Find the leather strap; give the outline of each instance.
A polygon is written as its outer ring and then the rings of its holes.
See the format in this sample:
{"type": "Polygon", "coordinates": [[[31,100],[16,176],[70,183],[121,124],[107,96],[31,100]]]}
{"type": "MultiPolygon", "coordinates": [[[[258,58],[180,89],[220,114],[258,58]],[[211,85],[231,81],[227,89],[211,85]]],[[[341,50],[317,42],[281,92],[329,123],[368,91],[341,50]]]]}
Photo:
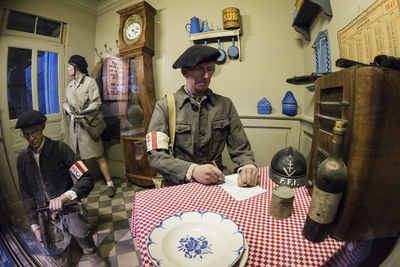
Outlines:
{"type": "Polygon", "coordinates": [[[169,126],[171,145],[171,151],[173,154],[173,150],[175,135],[176,119],[176,115],[175,100],[173,94],[167,94],[168,107],[169,117],[169,126]]]}
{"type": "MultiPolygon", "coordinates": [[[[173,94],[167,94],[168,107],[169,119],[169,123],[170,143],[170,155],[173,156],[173,150],[175,135],[176,119],[176,115],[175,100],[173,94]]],[[[155,185],[155,188],[163,188],[164,186],[164,177],[159,173],[157,173],[156,177],[153,177],[152,180],[155,185]]]]}

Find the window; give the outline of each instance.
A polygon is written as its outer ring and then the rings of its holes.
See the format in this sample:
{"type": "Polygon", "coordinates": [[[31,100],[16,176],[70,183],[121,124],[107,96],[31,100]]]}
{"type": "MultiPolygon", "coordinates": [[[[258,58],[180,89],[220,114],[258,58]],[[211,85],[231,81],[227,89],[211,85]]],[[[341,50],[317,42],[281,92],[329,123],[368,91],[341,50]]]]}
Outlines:
{"type": "Polygon", "coordinates": [[[53,37],[58,38],[62,37],[61,36],[61,23],[52,21],[45,19],[39,17],[38,20],[36,33],[41,35],[53,37]]]}
{"type": "Polygon", "coordinates": [[[35,34],[56,38],[60,39],[61,37],[63,23],[33,15],[25,13],[10,10],[8,11],[7,28],[8,30],[12,30],[25,32],[35,34]]]}
{"type": "Polygon", "coordinates": [[[9,113],[10,119],[15,119],[22,113],[27,110],[32,109],[32,96],[31,73],[31,66],[32,50],[10,47],[8,50],[7,79],[8,95],[8,101],[9,113]]]}
{"type": "MultiPolygon", "coordinates": [[[[9,113],[10,119],[15,119],[23,112],[33,108],[32,81],[31,77],[32,73],[32,50],[19,48],[9,47],[8,53],[7,76],[9,113]]],[[[60,111],[59,103],[58,80],[58,55],[59,54],[40,50],[37,53],[37,96],[38,108],[42,113],[47,114],[59,113],[60,111]]]]}
{"type": "Polygon", "coordinates": [[[62,31],[64,27],[64,23],[44,18],[36,15],[10,10],[5,10],[5,26],[4,37],[1,41],[5,43],[6,50],[2,50],[7,57],[6,65],[7,67],[7,97],[9,116],[10,120],[17,119],[19,115],[28,110],[33,109],[38,110],[45,114],[59,114],[61,109],[60,104],[60,98],[59,85],[62,80],[61,74],[64,72],[60,67],[59,60],[63,59],[62,31]],[[30,37],[30,41],[26,42],[26,37],[30,37]]]}
{"type": "Polygon", "coordinates": [[[58,54],[50,52],[42,51],[38,51],[37,64],[37,79],[38,97],[38,101],[39,111],[45,114],[59,113],[58,82],[58,54]]]}
{"type": "Polygon", "coordinates": [[[20,31],[31,33],[34,33],[36,20],[36,16],[35,16],[28,14],[14,11],[10,11],[8,18],[7,29],[15,30],[20,31]]]}

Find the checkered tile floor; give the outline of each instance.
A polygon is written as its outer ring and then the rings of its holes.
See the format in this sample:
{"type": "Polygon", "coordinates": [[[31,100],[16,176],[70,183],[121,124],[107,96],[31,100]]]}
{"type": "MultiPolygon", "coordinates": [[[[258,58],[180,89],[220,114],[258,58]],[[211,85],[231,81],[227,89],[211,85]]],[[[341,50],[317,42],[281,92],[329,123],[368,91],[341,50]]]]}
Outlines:
{"type": "MultiPolygon", "coordinates": [[[[140,255],[137,249],[136,240],[132,238],[130,229],[133,201],[135,192],[143,189],[132,185],[128,187],[126,180],[118,177],[113,177],[113,182],[116,188],[116,195],[110,199],[107,195],[107,188],[104,181],[96,181],[95,187],[87,198],[83,199],[88,211],[88,221],[93,227],[92,231],[94,240],[101,256],[108,259],[112,267],[137,266],[141,266],[140,255]]],[[[81,260],[77,267],[91,267],[90,263],[86,256],[82,256],[81,260]]]]}

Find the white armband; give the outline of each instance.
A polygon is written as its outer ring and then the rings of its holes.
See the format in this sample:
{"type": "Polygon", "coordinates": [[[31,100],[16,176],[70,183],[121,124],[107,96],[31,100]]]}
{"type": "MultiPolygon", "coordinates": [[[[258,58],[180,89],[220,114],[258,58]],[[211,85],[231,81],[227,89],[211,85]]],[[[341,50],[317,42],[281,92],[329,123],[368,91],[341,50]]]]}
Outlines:
{"type": "Polygon", "coordinates": [[[88,170],[88,169],[85,165],[81,160],[80,160],[76,162],[70,167],[69,172],[71,175],[75,180],[79,180],[88,170]]]}
{"type": "Polygon", "coordinates": [[[164,149],[168,150],[169,148],[169,141],[170,139],[168,135],[162,132],[157,131],[153,131],[146,134],[146,140],[147,152],[148,152],[152,150],[160,149],[164,149]]]}

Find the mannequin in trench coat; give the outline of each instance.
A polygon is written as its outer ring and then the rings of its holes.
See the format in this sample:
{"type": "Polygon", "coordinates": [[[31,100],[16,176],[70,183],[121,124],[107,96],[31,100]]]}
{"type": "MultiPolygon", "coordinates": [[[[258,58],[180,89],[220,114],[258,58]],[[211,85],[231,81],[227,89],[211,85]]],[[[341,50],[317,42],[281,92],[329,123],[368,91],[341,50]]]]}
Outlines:
{"type": "MultiPolygon", "coordinates": [[[[83,159],[88,159],[95,158],[105,179],[106,179],[108,188],[107,193],[110,198],[114,196],[116,191],[111,178],[108,164],[103,155],[104,151],[103,143],[101,139],[97,141],[93,140],[86,129],[82,127],[79,123],[75,123],[73,119],[83,119],[82,116],[74,115],[71,109],[71,107],[80,112],[95,109],[99,109],[101,105],[101,100],[98,87],[96,81],[88,75],[87,67],[88,67],[86,60],[81,55],[72,55],[68,62],[68,74],[74,78],[68,85],[66,89],[66,95],[63,101],[63,107],[69,116],[70,145],[74,152],[83,159]]],[[[90,114],[83,116],[91,116],[90,114]]]]}

